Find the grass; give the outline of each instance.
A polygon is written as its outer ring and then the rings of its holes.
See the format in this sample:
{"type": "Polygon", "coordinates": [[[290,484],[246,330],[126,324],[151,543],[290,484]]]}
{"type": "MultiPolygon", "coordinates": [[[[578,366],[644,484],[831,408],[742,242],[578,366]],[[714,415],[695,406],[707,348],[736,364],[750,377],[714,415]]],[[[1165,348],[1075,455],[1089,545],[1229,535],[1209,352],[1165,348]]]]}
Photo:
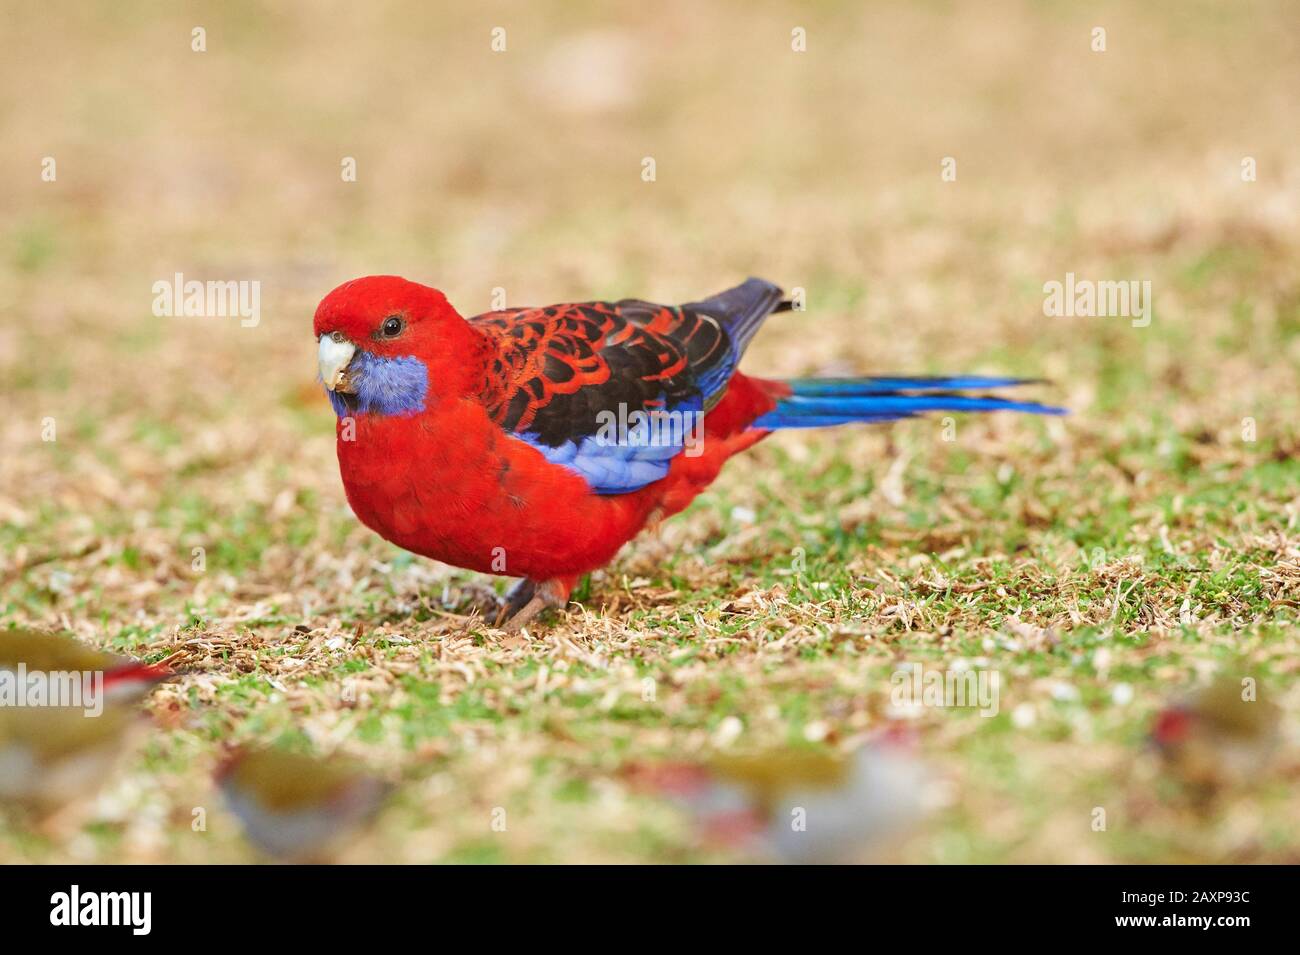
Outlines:
{"type": "Polygon", "coordinates": [[[401,784],[390,806],[345,858],[417,862],[708,861],[731,856],[701,843],[677,807],[626,783],[627,766],[738,749],[850,750],[891,720],[890,678],[902,662],[996,667],[1003,682],[998,716],[927,708],[912,722],[935,780],[931,812],[887,856],[910,862],[1296,861],[1300,549],[1300,283],[1294,270],[1300,149],[1287,96],[1300,78],[1281,3],[1104,5],[1100,10],[1005,1],[995,9],[724,6],[706,13],[628,5],[608,17],[503,4],[453,13],[241,5],[189,15],[126,4],[120,22],[52,21],[36,6],[16,10],[25,47],[0,63],[7,91],[37,70],[41,89],[4,101],[6,220],[0,230],[0,372],[7,384],[0,464],[0,625],[43,625],[188,671],[151,697],[152,732],[71,832],[43,836],[14,815],[0,816],[0,858],[11,860],[245,861],[255,857],[216,798],[209,776],[226,743],[269,742],[351,755],[401,784]],[[894,426],[776,435],[733,464],[694,505],[579,586],[576,604],[511,640],[467,617],[487,581],[401,552],[361,527],[346,507],[334,460],[332,416],[312,380],[311,310],[334,284],[375,271],[438,284],[464,312],[484,310],[499,285],[513,302],[632,296],[688,301],[753,273],[808,290],[809,311],[773,317],[745,361],[759,375],[965,371],[1049,377],[1035,396],[1071,407],[1068,419],[939,417],[894,426]],[[1213,673],[1248,668],[1282,709],[1288,749],[1277,767],[1210,807],[1189,806],[1145,741],[1155,711],[1213,673]],[[1065,275],[1151,280],[1156,312],[1148,329],[1119,318],[1045,319],[1041,286],[1065,275]],[[153,317],[150,284],[174,274],[263,282],[263,322],[153,317]],[[509,29],[509,52],[493,57],[487,37],[497,23],[509,29]],[[1087,50],[1093,20],[1107,24],[1109,52],[1087,50]],[[191,19],[208,27],[208,52],[189,50],[191,19]],[[808,53],[788,51],[794,24],[808,27],[808,53]],[[1241,156],[1259,158],[1259,181],[1240,181],[1241,156]],[[339,180],[340,157],[358,158],[358,182],[339,180]],[[958,158],[957,182],[939,180],[940,158],[958,158]],[[58,158],[57,182],[39,180],[42,156],[58,158]],[[211,809],[207,832],[191,830],[194,808],[211,809]],[[657,181],[640,180],[644,155],[657,157],[657,181]],[[75,54],[78,71],[38,70],[75,54]],[[1108,809],[1106,832],[1089,827],[1096,806],[1108,809]]]}

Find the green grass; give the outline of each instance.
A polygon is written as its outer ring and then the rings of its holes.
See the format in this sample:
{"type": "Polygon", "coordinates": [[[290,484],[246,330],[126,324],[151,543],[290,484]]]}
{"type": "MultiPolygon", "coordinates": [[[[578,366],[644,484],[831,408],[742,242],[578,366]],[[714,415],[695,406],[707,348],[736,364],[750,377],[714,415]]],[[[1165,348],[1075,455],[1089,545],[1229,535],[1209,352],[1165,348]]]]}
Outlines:
{"type": "Polygon", "coordinates": [[[1008,0],[987,11],[740,8],[704,11],[690,27],[631,3],[599,28],[568,10],[505,9],[512,51],[490,59],[482,13],[352,10],[342,19],[275,14],[284,30],[253,30],[243,7],[211,12],[206,60],[188,50],[189,21],[130,9],[106,41],[100,24],[15,13],[25,48],[0,66],[12,89],[69,55],[80,63],[0,119],[13,211],[0,246],[0,372],[7,387],[0,462],[0,627],[38,625],[185,671],[150,697],[146,737],[76,818],[50,830],[18,811],[0,810],[0,860],[222,862],[256,859],[212,786],[212,771],[230,744],[272,744],[350,756],[398,785],[389,806],[344,858],[403,862],[708,861],[750,856],[703,841],[683,807],[630,781],[636,767],[744,752],[852,754],[900,718],[890,705],[891,675],[902,665],[993,667],[1002,680],[998,715],[928,707],[908,723],[931,777],[926,813],[883,857],[914,862],[1297,861],[1300,851],[1296,779],[1300,452],[1300,285],[1295,274],[1295,122],[1287,91],[1300,80],[1280,11],[1244,3],[1225,33],[1221,4],[1106,6],[1113,50],[1090,56],[1077,16],[1008,0]],[[320,296],[347,277],[381,270],[436,284],[465,312],[481,311],[498,285],[513,304],[632,295],[689,301],[752,273],[808,290],[808,311],[775,316],[746,356],[746,370],[771,375],[962,371],[1048,377],[1033,396],[1071,407],[1067,419],[956,417],[951,441],[940,418],[772,437],[732,464],[693,505],[581,582],[570,606],[511,641],[474,615],[497,582],[406,554],[362,527],[347,509],[333,451],[333,417],[313,383],[311,315],[320,296]],[[1148,742],[1154,714],[1215,674],[1250,671],[1281,711],[1282,752],[1254,781],[1199,804],[1148,742]],[[172,273],[263,282],[263,324],[154,318],[148,288],[172,273]],[[1044,318],[1042,286],[1065,275],[1152,281],[1154,320],[1044,318]],[[57,184],[33,176],[33,157],[59,156],[57,184]],[[583,99],[591,73],[608,74],[605,106],[583,99]],[[794,18],[810,30],[807,55],[786,52],[794,18]],[[1261,159],[1258,183],[1233,178],[1244,153],[1261,159]],[[359,182],[339,181],[340,156],[358,156],[359,182]],[[957,183],[937,179],[943,155],[959,157],[957,183]],[[639,161],[656,155],[659,181],[641,182],[639,161]],[[1090,830],[1093,808],[1107,809],[1107,831],[1090,830]],[[116,103],[110,137],[100,96],[116,103]],[[582,42],[608,54],[587,64],[582,42]]]}

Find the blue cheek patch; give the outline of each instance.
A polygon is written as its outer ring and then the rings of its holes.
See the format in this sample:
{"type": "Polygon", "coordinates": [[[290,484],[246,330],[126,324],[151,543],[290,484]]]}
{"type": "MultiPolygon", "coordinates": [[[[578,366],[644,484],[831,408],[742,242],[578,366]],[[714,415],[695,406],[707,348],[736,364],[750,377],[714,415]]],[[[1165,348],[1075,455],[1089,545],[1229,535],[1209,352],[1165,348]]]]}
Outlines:
{"type": "Polygon", "coordinates": [[[356,394],[346,395],[331,391],[327,394],[337,415],[343,417],[364,413],[392,416],[409,416],[425,410],[428,387],[428,372],[424,363],[413,356],[398,358],[381,358],[364,351],[357,351],[351,375],[356,390],[356,394]]]}

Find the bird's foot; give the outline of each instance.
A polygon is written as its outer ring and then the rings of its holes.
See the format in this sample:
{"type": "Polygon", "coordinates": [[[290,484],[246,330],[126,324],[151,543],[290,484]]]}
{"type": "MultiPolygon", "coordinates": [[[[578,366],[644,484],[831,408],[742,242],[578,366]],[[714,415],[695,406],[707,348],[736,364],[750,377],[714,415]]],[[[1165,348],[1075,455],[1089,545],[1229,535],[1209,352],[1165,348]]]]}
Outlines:
{"type": "Polygon", "coordinates": [[[539,582],[524,577],[508,593],[507,598],[496,619],[496,626],[507,632],[517,632],[542,611],[549,608],[562,608],[567,602],[577,578],[555,578],[539,582]]]}
{"type": "Polygon", "coordinates": [[[505,601],[501,604],[494,621],[494,626],[499,627],[507,620],[515,616],[531,601],[535,594],[537,586],[537,582],[527,578],[522,578],[515,583],[506,594],[505,601]]]}

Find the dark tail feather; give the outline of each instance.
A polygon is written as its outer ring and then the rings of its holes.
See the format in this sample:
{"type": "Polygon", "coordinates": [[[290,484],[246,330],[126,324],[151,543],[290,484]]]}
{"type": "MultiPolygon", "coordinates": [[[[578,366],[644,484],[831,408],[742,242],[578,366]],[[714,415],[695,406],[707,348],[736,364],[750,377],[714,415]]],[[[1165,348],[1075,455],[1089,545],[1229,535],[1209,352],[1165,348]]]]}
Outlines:
{"type": "Polygon", "coordinates": [[[817,427],[856,422],[873,422],[897,420],[932,411],[976,412],[1007,411],[1053,415],[1066,414],[1066,409],[1036,403],[979,395],[956,394],[959,390],[1015,386],[1036,382],[1025,379],[972,376],[944,377],[882,377],[851,379],[805,379],[789,381],[790,395],[779,399],[776,408],[756,420],[752,427],[763,429],[817,427]]]}
{"type": "Polygon", "coordinates": [[[702,312],[718,320],[732,341],[736,357],[741,355],[767,316],[780,307],[783,292],[779,287],[762,279],[751,278],[740,285],[701,301],[690,303],[685,307],[702,312]]]}

